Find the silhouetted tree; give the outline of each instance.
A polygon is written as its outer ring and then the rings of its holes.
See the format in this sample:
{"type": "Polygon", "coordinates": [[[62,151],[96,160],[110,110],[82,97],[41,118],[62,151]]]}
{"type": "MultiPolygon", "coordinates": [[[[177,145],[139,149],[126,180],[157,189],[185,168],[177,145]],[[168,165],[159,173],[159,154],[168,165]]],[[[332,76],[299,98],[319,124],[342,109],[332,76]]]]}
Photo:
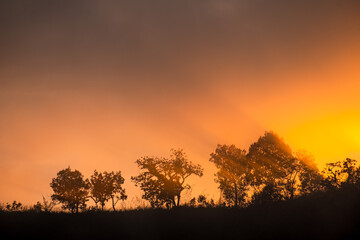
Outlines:
{"type": "Polygon", "coordinates": [[[234,145],[218,145],[214,153],[209,154],[211,155],[210,161],[213,162],[218,169],[218,171],[215,175],[216,177],[215,181],[219,183],[219,187],[227,205],[236,207],[243,204],[245,202],[246,192],[248,188],[251,173],[249,163],[246,156],[246,151],[235,147],[234,145]]]}
{"type": "Polygon", "coordinates": [[[345,186],[357,186],[360,182],[360,167],[356,165],[358,161],[348,158],[342,162],[340,161],[332,163],[327,163],[325,168],[323,171],[324,176],[325,174],[324,186],[329,190],[337,189],[342,187],[345,186]]]}
{"type": "Polygon", "coordinates": [[[257,193],[254,197],[265,197],[270,198],[267,200],[279,200],[279,195],[281,199],[293,198],[296,188],[296,183],[301,167],[299,160],[294,157],[291,149],[279,136],[272,132],[266,132],[265,135],[260,137],[257,142],[253,143],[250,147],[247,157],[253,168],[253,173],[252,184],[256,189],[258,191],[267,191],[263,194],[257,193]]]}
{"type": "Polygon", "coordinates": [[[341,167],[341,163],[339,160],[338,162],[330,163],[326,163],[326,166],[324,170],[322,171],[325,176],[325,179],[324,184],[326,188],[326,189],[331,190],[335,189],[340,188],[342,181],[343,175],[341,167]]]}
{"type": "Polygon", "coordinates": [[[42,205],[38,200],[37,203],[33,205],[33,210],[37,212],[41,212],[42,210],[42,205]]]}
{"type": "Polygon", "coordinates": [[[196,203],[196,199],[194,196],[189,202],[189,206],[191,207],[195,207],[196,203]]]}
{"type": "Polygon", "coordinates": [[[318,191],[323,189],[322,185],[323,177],[319,172],[310,155],[303,152],[294,155],[291,149],[279,136],[272,132],[265,132],[265,134],[249,147],[248,153],[244,150],[237,148],[233,145],[218,145],[214,153],[211,154],[210,161],[215,163],[218,170],[215,181],[219,183],[219,187],[227,205],[232,206],[246,205],[249,198],[254,204],[258,204],[275,201],[290,199],[297,195],[318,191]]]}
{"type": "Polygon", "coordinates": [[[347,158],[342,162],[342,173],[345,174],[345,178],[346,178],[342,184],[342,186],[353,185],[359,185],[360,181],[360,167],[358,166],[357,165],[357,161],[353,159],[347,158]]]}
{"type": "Polygon", "coordinates": [[[201,166],[188,161],[187,157],[183,150],[177,150],[171,149],[172,154],[171,154],[169,159],[154,157],[143,157],[137,160],[136,162],[138,166],[142,171],[139,175],[131,178],[135,183],[135,185],[140,187],[144,192],[142,198],[148,200],[152,207],[159,207],[165,205],[169,207],[175,206],[179,206],[180,203],[181,193],[184,189],[189,189],[191,185],[185,184],[186,179],[192,175],[202,176],[203,170],[201,166]]]}
{"type": "Polygon", "coordinates": [[[50,185],[54,192],[55,193],[51,196],[53,201],[57,201],[61,203],[63,208],[69,210],[73,213],[79,211],[79,208],[85,208],[86,204],[89,186],[89,183],[83,179],[83,175],[77,170],[72,171],[69,167],[63,170],[62,170],[57,173],[57,177],[52,179],[52,181],[50,185]]]}
{"type": "Polygon", "coordinates": [[[23,206],[22,203],[15,201],[14,200],[11,204],[9,203],[6,204],[5,208],[9,211],[18,211],[22,210],[23,206]]]}
{"type": "Polygon", "coordinates": [[[111,199],[112,201],[112,207],[115,212],[115,207],[119,200],[126,200],[127,196],[123,187],[122,189],[122,184],[124,183],[124,179],[121,175],[121,171],[115,172],[106,172],[100,173],[95,170],[93,174],[90,179],[90,196],[96,204],[100,203],[102,211],[107,201],[111,199]]]}
{"type": "Polygon", "coordinates": [[[299,192],[301,195],[306,194],[310,194],[314,192],[323,191],[324,189],[323,184],[324,178],[319,171],[314,161],[314,158],[309,154],[304,152],[300,152],[296,154],[296,158],[300,161],[301,166],[299,174],[299,192]]]}
{"type": "Polygon", "coordinates": [[[203,207],[215,207],[215,203],[213,199],[208,200],[206,196],[201,194],[201,195],[198,196],[197,200],[198,206],[203,207]]]}

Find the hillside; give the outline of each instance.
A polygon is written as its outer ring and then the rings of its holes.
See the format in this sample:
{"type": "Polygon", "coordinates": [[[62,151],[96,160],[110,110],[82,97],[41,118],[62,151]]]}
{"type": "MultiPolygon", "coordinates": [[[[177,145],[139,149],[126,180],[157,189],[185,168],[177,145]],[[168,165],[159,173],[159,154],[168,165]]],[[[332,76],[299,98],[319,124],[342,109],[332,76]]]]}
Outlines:
{"type": "Polygon", "coordinates": [[[150,209],[119,212],[84,212],[76,214],[60,213],[38,213],[30,211],[20,212],[0,212],[0,228],[4,239],[133,239],[277,239],[360,239],[360,191],[352,189],[344,189],[340,191],[320,193],[290,201],[275,203],[264,206],[250,207],[243,209],[217,208],[189,208],[181,207],[170,210],[158,209],[150,209]]]}

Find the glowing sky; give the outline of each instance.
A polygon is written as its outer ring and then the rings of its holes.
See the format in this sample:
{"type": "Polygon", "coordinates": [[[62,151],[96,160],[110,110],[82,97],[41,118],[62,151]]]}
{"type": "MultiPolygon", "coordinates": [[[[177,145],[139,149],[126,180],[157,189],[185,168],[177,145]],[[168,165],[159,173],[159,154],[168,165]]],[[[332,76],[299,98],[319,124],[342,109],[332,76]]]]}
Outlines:
{"type": "Polygon", "coordinates": [[[360,1],[238,1],[219,0],[199,1],[52,1],[15,1],[0,1],[0,202],[17,200],[29,205],[52,193],[49,184],[58,171],[70,165],[89,177],[93,170],[122,170],[130,199],[140,193],[130,181],[130,177],[137,174],[135,159],[145,155],[168,156],[170,148],[184,148],[191,160],[206,167],[204,177],[200,179],[193,178],[193,194],[204,193],[214,197],[217,193],[216,185],[213,181],[214,168],[207,159],[218,143],[234,144],[245,149],[267,130],[276,131],[294,150],[305,149],[314,155],[320,168],[326,162],[341,160],[347,157],[360,159],[360,1]]]}

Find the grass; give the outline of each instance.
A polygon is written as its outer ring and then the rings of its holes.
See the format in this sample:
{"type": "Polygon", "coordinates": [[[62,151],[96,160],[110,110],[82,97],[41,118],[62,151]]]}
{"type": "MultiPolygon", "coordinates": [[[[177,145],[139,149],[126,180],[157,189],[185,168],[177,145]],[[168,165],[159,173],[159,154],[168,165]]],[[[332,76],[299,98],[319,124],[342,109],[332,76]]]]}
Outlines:
{"type": "Polygon", "coordinates": [[[96,212],[88,211],[75,214],[70,214],[62,212],[38,213],[33,211],[13,212],[0,212],[0,228],[3,239],[135,239],[279,239],[360,239],[360,191],[352,189],[333,192],[319,193],[289,201],[274,203],[270,205],[255,206],[242,209],[220,208],[192,208],[182,207],[169,210],[159,209],[153,209],[133,210],[121,212],[96,212]]]}

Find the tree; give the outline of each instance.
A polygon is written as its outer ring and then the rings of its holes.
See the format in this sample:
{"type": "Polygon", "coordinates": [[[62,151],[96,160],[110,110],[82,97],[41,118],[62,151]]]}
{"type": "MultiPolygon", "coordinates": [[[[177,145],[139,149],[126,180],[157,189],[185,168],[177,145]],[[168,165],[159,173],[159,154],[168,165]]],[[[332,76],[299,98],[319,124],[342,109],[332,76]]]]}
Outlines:
{"type": "MultiPolygon", "coordinates": [[[[215,203],[213,199],[208,200],[206,196],[202,194],[198,196],[197,201],[199,207],[215,207],[215,203]]],[[[194,204],[195,206],[195,203],[194,204]]]]}
{"type": "Polygon", "coordinates": [[[301,163],[293,155],[291,149],[279,136],[272,132],[265,132],[265,135],[260,137],[257,142],[253,143],[250,147],[247,156],[253,169],[252,185],[259,191],[266,190],[266,194],[255,194],[255,197],[265,197],[270,198],[267,200],[279,200],[279,195],[283,199],[293,198],[296,188],[296,183],[298,175],[301,169],[301,163]]]}
{"type": "Polygon", "coordinates": [[[181,192],[185,189],[189,189],[191,185],[185,184],[186,179],[192,175],[196,175],[200,177],[203,175],[203,170],[201,166],[197,164],[194,164],[188,160],[186,155],[182,149],[176,150],[172,148],[171,154],[169,159],[156,157],[143,157],[137,160],[136,162],[141,171],[140,175],[130,178],[135,182],[135,186],[139,186],[144,193],[142,198],[148,200],[152,207],[159,207],[165,205],[168,207],[179,206],[181,197],[181,192]]]}
{"type": "MultiPolygon", "coordinates": [[[[248,198],[254,204],[259,204],[269,202],[291,199],[300,194],[310,193],[322,189],[322,184],[323,178],[319,172],[311,156],[304,152],[293,154],[292,150],[279,136],[272,132],[265,132],[255,143],[251,144],[248,151],[237,148],[233,145],[218,145],[214,153],[211,154],[210,161],[214,163],[218,170],[215,181],[219,183],[219,187],[227,205],[233,206],[246,205],[248,198]]],[[[349,168],[349,172],[353,172],[353,168],[349,168]]]]}
{"type": "Polygon", "coordinates": [[[320,173],[314,161],[314,157],[309,154],[305,152],[298,152],[297,154],[296,152],[296,157],[299,161],[301,165],[300,171],[299,174],[299,180],[300,182],[299,187],[299,191],[301,195],[306,194],[311,194],[311,193],[324,190],[323,184],[324,178],[320,173]]]}
{"type": "Polygon", "coordinates": [[[54,192],[54,193],[51,197],[53,201],[61,202],[63,209],[68,209],[73,213],[79,211],[79,208],[85,208],[88,194],[89,185],[88,181],[84,180],[82,174],[77,170],[72,171],[69,166],[68,168],[62,170],[57,173],[57,177],[52,179],[50,185],[54,192]]]}
{"type": "Polygon", "coordinates": [[[347,158],[342,162],[340,161],[332,163],[327,163],[325,169],[322,171],[325,176],[324,184],[326,188],[331,190],[340,188],[346,186],[357,186],[360,182],[360,167],[358,166],[357,165],[357,161],[349,158],[347,158]]]}
{"type": "Polygon", "coordinates": [[[127,195],[125,193],[125,189],[122,188],[122,184],[124,183],[124,179],[121,175],[121,171],[115,172],[106,172],[100,173],[95,170],[93,174],[90,179],[90,198],[92,198],[96,205],[96,207],[99,202],[100,204],[102,211],[107,201],[112,200],[112,207],[115,212],[115,207],[119,200],[123,200],[127,199],[127,195]]]}
{"type": "Polygon", "coordinates": [[[33,210],[37,212],[41,212],[42,210],[42,205],[38,200],[37,203],[33,205],[33,210]]]}
{"type": "Polygon", "coordinates": [[[249,163],[246,157],[246,151],[235,147],[234,145],[218,145],[214,153],[209,154],[211,155],[210,161],[213,162],[218,169],[218,171],[215,175],[216,177],[215,181],[219,183],[219,187],[227,205],[236,207],[240,205],[244,204],[249,181],[251,173],[249,163]]]}
{"type": "Polygon", "coordinates": [[[7,205],[5,206],[8,211],[18,211],[22,210],[23,206],[22,203],[15,201],[14,200],[11,204],[9,203],[5,204],[7,205]]]}
{"type": "Polygon", "coordinates": [[[342,181],[343,175],[341,167],[341,163],[339,160],[338,162],[330,163],[326,163],[326,166],[324,170],[322,171],[325,176],[325,179],[324,184],[327,190],[333,190],[339,188],[340,188],[342,181]]]}
{"type": "Polygon", "coordinates": [[[342,173],[346,175],[346,179],[342,184],[342,186],[350,185],[358,185],[360,182],[360,167],[358,166],[357,165],[357,160],[347,158],[343,161],[342,166],[342,173]]]}

